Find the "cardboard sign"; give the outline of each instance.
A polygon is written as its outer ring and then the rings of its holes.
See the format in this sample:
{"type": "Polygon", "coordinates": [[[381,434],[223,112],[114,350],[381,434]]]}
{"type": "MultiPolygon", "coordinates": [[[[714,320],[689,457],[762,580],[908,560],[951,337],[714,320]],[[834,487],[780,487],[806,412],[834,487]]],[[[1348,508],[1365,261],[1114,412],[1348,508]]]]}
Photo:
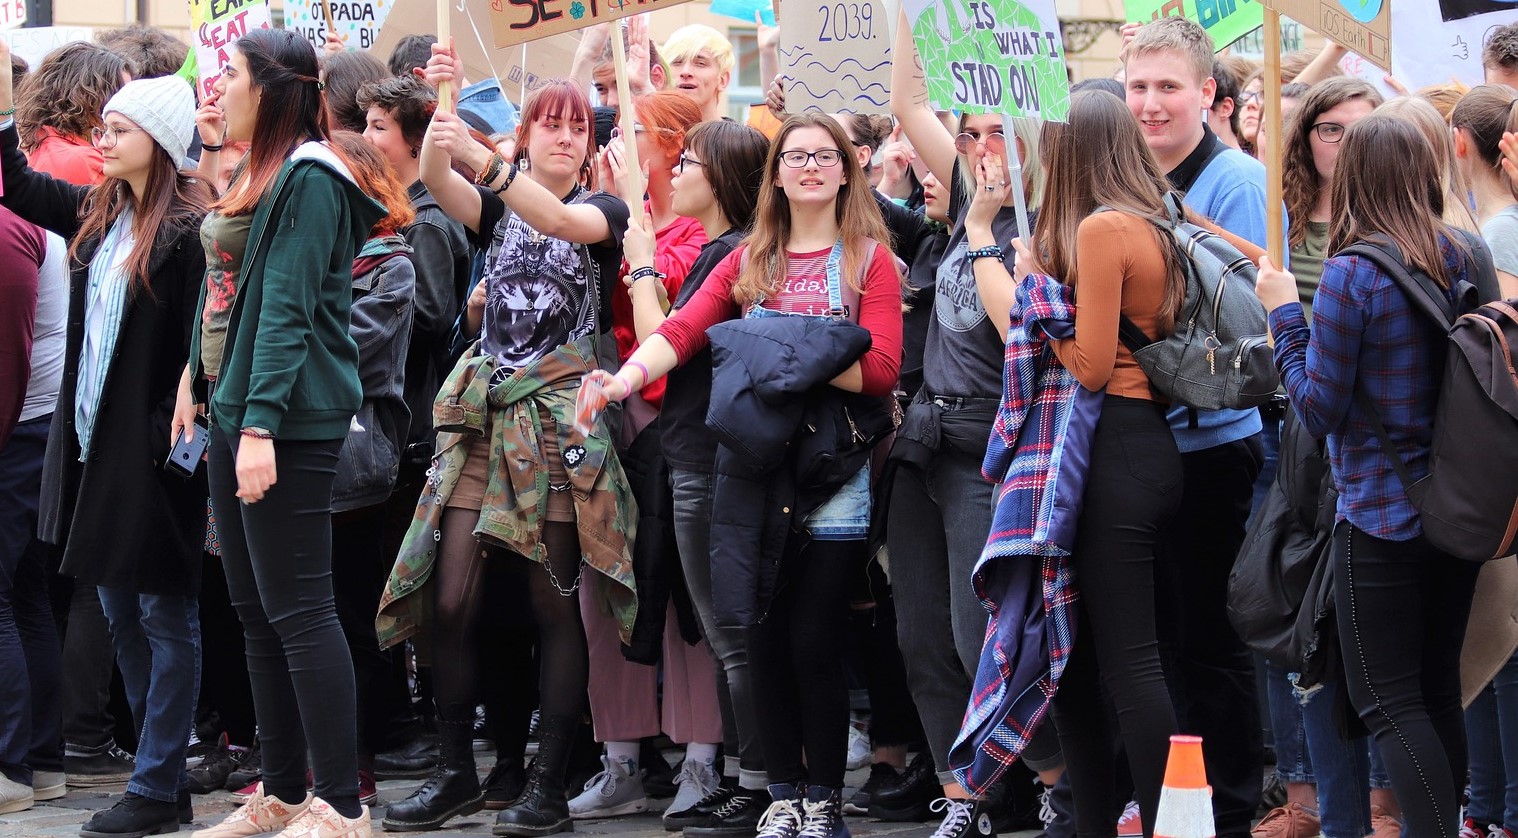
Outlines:
{"type": "Polygon", "coordinates": [[[1263,24],[1264,7],[1254,0],[1124,0],[1125,20],[1129,22],[1148,22],[1162,17],[1179,16],[1188,18],[1200,24],[1213,40],[1215,51],[1221,51],[1263,24]]]}
{"type": "Polygon", "coordinates": [[[77,41],[91,41],[95,34],[91,27],[73,26],[59,26],[16,29],[0,33],[0,40],[4,40],[9,46],[13,54],[25,60],[34,70],[46,55],[61,46],[77,41]]]}
{"type": "Polygon", "coordinates": [[[1069,107],[1069,88],[1064,51],[1054,0],[903,0],[905,10],[922,63],[931,102],[938,108],[1065,121],[1069,107]]]}
{"type": "MultiPolygon", "coordinates": [[[[334,27],[345,46],[351,49],[369,49],[374,46],[378,33],[396,0],[324,0],[330,7],[334,27]]],[[[301,34],[320,52],[324,48],[327,26],[326,13],[323,9],[323,0],[285,0],[285,27],[301,34]]]]}
{"type": "MultiPolygon", "coordinates": [[[[1391,19],[1391,0],[1260,0],[1261,3],[1359,54],[1389,72],[1392,68],[1391,19]]],[[[1417,5],[1424,4],[1433,5],[1432,0],[1402,0],[1402,4],[1417,5]]]]}
{"type": "Polygon", "coordinates": [[[877,0],[786,0],[780,25],[780,72],[787,76],[785,92],[787,110],[797,113],[807,111],[889,114],[892,39],[885,6],[877,0]]]}
{"type": "Polygon", "coordinates": [[[1518,21],[1518,6],[1491,0],[1449,0],[1420,2],[1402,0],[1392,10],[1393,75],[1412,91],[1427,85],[1447,83],[1455,79],[1472,86],[1483,83],[1482,50],[1493,29],[1518,21]]]}
{"type": "Polygon", "coordinates": [[[504,47],[536,40],[549,36],[680,4],[690,0],[490,0],[489,7],[495,46],[504,47]]]}
{"type": "Polygon", "coordinates": [[[19,28],[27,21],[27,12],[25,0],[0,0],[0,30],[6,30],[19,28]]]}
{"type": "Polygon", "coordinates": [[[212,86],[221,75],[228,61],[228,50],[241,37],[254,29],[271,28],[270,12],[267,0],[190,0],[193,44],[197,58],[200,99],[210,95],[212,86]]]}
{"type": "MultiPolygon", "coordinates": [[[[535,42],[524,50],[523,45],[501,50],[490,44],[489,22],[481,13],[476,20],[467,3],[451,2],[450,7],[450,27],[456,48],[464,64],[466,80],[471,83],[495,76],[499,81],[503,91],[514,104],[521,105],[523,94],[545,79],[568,75],[580,35],[572,32],[535,42]]],[[[437,26],[435,7],[430,3],[392,3],[392,8],[377,36],[371,51],[384,62],[402,38],[408,35],[435,33],[437,26]]]]}

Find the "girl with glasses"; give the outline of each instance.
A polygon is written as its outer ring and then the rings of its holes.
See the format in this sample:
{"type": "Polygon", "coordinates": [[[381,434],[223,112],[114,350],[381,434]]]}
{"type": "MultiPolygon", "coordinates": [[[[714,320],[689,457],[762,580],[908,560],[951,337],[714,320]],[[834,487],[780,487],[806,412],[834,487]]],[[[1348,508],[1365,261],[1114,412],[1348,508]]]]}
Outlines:
{"type": "MultiPolygon", "coordinates": [[[[659,326],[615,376],[596,371],[590,378],[610,400],[619,402],[693,358],[708,345],[707,328],[730,319],[843,316],[869,332],[870,346],[820,388],[883,398],[890,395],[900,368],[902,282],[884,242],[888,234],[856,158],[845,152],[849,138],[831,116],[804,114],[790,117],[780,128],[766,163],[754,228],[740,249],[725,258],[686,305],[659,326]]],[[[772,803],[758,825],[760,838],[843,838],[849,834],[841,812],[849,712],[842,643],[847,634],[847,580],[865,561],[870,495],[867,464],[812,511],[784,506],[787,536],[772,557],[781,562],[772,597],[759,596],[757,622],[728,615],[734,622],[747,622],[747,653],[758,734],[772,803]]],[[[714,503],[714,518],[737,514],[714,503]]],[[[737,584],[725,576],[717,585],[737,584]]]]}

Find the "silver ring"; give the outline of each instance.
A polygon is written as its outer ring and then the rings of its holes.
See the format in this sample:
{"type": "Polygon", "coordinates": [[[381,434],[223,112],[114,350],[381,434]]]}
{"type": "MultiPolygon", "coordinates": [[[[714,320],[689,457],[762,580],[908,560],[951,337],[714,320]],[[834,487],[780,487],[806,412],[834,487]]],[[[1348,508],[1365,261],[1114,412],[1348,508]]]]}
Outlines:
{"type": "Polygon", "coordinates": [[[995,187],[989,184],[984,187],[985,191],[990,192],[994,191],[995,187]]]}

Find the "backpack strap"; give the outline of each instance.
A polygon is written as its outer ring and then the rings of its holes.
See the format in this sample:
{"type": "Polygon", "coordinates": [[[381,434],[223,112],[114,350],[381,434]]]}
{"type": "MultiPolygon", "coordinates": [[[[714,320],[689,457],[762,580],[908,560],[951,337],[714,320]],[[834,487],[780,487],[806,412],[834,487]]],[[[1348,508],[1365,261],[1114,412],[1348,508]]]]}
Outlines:
{"type": "Polygon", "coordinates": [[[1378,409],[1363,388],[1361,381],[1357,379],[1354,389],[1353,396],[1355,403],[1367,417],[1384,453],[1391,462],[1394,470],[1405,491],[1410,494],[1415,482],[1405,462],[1394,446],[1384,425],[1378,409]]]}
{"type": "Polygon", "coordinates": [[[1338,252],[1336,256],[1352,255],[1368,259],[1389,276],[1406,296],[1413,307],[1439,325],[1446,332],[1452,327],[1460,312],[1450,302],[1442,289],[1423,271],[1410,269],[1393,243],[1382,240],[1366,240],[1351,245],[1338,252]]]}

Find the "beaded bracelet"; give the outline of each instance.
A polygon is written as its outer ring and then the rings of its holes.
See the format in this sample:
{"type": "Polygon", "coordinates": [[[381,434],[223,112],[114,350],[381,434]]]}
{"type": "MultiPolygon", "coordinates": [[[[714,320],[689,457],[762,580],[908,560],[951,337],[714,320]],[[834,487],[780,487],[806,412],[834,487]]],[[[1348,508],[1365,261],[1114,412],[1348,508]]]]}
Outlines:
{"type": "Polygon", "coordinates": [[[979,248],[968,250],[968,259],[975,260],[982,258],[993,258],[1000,260],[1004,258],[1004,254],[1001,248],[994,244],[979,248]]]}
{"type": "Polygon", "coordinates": [[[250,428],[243,428],[240,432],[242,436],[258,439],[267,440],[274,440],[275,436],[272,432],[262,429],[248,427],[250,428]]]}
{"type": "Polygon", "coordinates": [[[650,266],[643,266],[633,270],[630,275],[631,280],[635,282],[646,277],[655,277],[661,280],[667,278],[667,275],[650,266]]]}
{"type": "Polygon", "coordinates": [[[506,175],[504,180],[500,186],[492,190],[493,194],[499,196],[510,187],[519,171],[518,166],[514,163],[506,164],[506,175]]]}
{"type": "Polygon", "coordinates": [[[13,107],[7,110],[0,111],[0,118],[11,117],[15,114],[17,108],[13,107]]]}

